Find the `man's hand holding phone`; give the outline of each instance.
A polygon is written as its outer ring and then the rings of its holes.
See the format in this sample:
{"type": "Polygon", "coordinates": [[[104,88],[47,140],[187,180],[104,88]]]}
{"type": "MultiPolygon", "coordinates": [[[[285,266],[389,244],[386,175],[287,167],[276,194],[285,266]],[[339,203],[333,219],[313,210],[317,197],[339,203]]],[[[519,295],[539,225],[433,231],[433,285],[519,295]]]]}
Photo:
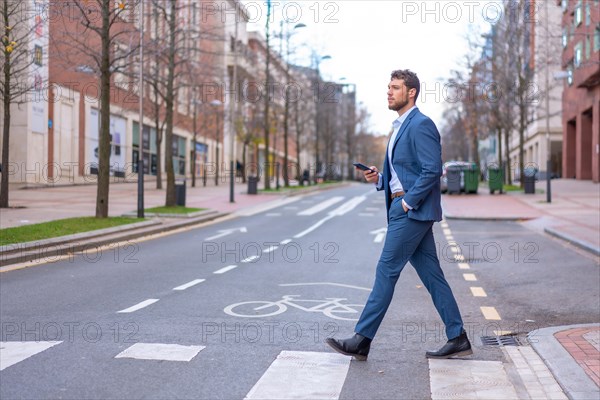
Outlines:
{"type": "Polygon", "coordinates": [[[377,168],[378,167],[372,166],[369,167],[361,163],[353,163],[354,166],[358,169],[362,171],[367,182],[377,184],[377,183],[379,179],[379,172],[377,168]]]}

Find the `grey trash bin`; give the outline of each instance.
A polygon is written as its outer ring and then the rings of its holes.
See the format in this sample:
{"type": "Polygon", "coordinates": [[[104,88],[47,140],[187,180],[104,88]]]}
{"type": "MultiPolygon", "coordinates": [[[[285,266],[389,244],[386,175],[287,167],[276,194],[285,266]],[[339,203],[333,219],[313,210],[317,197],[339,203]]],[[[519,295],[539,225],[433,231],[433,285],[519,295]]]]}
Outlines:
{"type": "Polygon", "coordinates": [[[527,194],[535,194],[535,183],[536,173],[537,171],[533,168],[525,168],[524,173],[524,193],[527,194]]]}
{"type": "Polygon", "coordinates": [[[181,181],[176,181],[175,187],[176,203],[177,206],[181,206],[185,207],[186,203],[186,184],[185,180],[181,181]]]}
{"type": "Polygon", "coordinates": [[[248,179],[248,194],[256,195],[257,193],[258,177],[254,176],[249,176],[248,179]]]}
{"type": "Polygon", "coordinates": [[[449,194],[456,193],[460,194],[461,190],[461,177],[462,171],[460,167],[452,166],[448,168],[446,173],[447,185],[447,193],[449,194]]]}

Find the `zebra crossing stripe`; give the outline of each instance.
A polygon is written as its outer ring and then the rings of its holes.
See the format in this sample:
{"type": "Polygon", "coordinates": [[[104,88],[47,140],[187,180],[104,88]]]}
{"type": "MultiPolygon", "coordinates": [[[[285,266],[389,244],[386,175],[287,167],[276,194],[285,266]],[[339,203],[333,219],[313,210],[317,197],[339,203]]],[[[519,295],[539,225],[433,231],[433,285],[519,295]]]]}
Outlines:
{"type": "Polygon", "coordinates": [[[30,342],[11,341],[7,342],[0,342],[0,371],[5,369],[36,354],[40,353],[58,344],[62,343],[62,341],[31,342],[30,342]]]}
{"type": "Polygon", "coordinates": [[[304,352],[294,351],[282,351],[276,359],[246,396],[245,400],[259,399],[264,400],[311,399],[330,399],[335,400],[339,399],[349,368],[351,358],[346,356],[334,353],[304,352]]]}
{"type": "Polygon", "coordinates": [[[192,360],[206,346],[188,346],[173,344],[151,343],[137,343],[118,354],[115,358],[129,358],[145,360],[173,361],[188,362],[192,360]]]}

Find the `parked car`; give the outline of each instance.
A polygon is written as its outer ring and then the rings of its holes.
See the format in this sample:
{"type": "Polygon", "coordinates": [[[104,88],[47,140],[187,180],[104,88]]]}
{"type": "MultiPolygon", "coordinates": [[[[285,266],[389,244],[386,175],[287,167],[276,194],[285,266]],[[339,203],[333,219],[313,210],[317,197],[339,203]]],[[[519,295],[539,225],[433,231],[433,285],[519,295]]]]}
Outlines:
{"type": "Polygon", "coordinates": [[[450,170],[458,171],[456,175],[459,176],[460,183],[457,186],[458,181],[450,181],[450,192],[456,192],[455,187],[459,187],[460,192],[465,192],[464,170],[476,168],[476,164],[472,162],[460,161],[448,161],[444,163],[442,171],[442,175],[440,179],[440,187],[442,193],[448,193],[448,175],[452,176],[452,172],[447,172],[450,170]]]}

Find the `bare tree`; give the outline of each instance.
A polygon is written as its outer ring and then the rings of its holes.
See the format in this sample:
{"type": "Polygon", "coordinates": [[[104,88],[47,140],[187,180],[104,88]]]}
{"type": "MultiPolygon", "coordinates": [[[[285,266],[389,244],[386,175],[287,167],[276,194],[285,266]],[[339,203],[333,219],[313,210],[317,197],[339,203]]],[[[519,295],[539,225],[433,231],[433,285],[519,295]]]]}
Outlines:
{"type": "MultiPolygon", "coordinates": [[[[34,16],[30,15],[25,4],[19,1],[9,0],[3,0],[0,4],[0,17],[2,21],[3,31],[0,51],[4,57],[1,64],[0,85],[1,106],[3,111],[2,122],[2,154],[1,163],[5,171],[1,173],[0,190],[0,208],[9,208],[9,175],[6,170],[9,164],[9,146],[11,122],[11,105],[20,105],[29,101],[28,96],[34,89],[39,89],[45,85],[44,81],[30,79],[30,72],[40,55],[32,54],[30,47],[30,41],[39,22],[31,23],[34,16]]],[[[40,64],[43,60],[38,60],[40,64]]]]}
{"type": "Polygon", "coordinates": [[[78,0],[74,1],[58,1],[53,3],[54,9],[53,15],[61,15],[62,29],[56,31],[56,35],[50,38],[52,48],[64,55],[65,65],[83,66],[92,71],[99,79],[100,114],[97,193],[96,202],[96,218],[104,218],[108,217],[109,201],[110,145],[110,114],[111,92],[119,90],[112,87],[113,74],[125,72],[128,60],[137,53],[139,45],[138,33],[132,24],[131,17],[140,0],[124,1],[116,2],[112,0],[78,0]]]}

